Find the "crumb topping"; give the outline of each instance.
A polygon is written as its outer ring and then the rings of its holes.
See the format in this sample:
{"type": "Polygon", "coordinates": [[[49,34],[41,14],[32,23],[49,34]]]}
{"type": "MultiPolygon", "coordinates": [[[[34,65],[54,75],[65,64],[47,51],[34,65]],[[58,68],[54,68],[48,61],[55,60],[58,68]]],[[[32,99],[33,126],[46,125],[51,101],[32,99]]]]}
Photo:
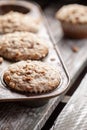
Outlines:
{"type": "Polygon", "coordinates": [[[10,11],[9,13],[2,15],[0,15],[0,33],[8,33],[18,31],[27,31],[36,33],[38,31],[39,27],[38,22],[37,24],[37,20],[36,20],[32,17],[28,16],[30,15],[20,13],[18,12],[10,11]]]}
{"type": "Polygon", "coordinates": [[[16,90],[28,92],[29,92],[33,93],[32,92],[36,93],[47,92],[54,89],[54,88],[58,87],[58,86],[60,82],[60,77],[58,69],[46,63],[45,63],[38,61],[33,61],[27,60],[29,61],[23,61],[16,63],[12,65],[10,65],[10,67],[5,71],[4,76],[4,80],[8,86],[16,90]]]}
{"type": "Polygon", "coordinates": [[[66,5],[64,6],[60,9],[59,10],[56,14],[56,18],[57,18],[61,21],[66,22],[70,22],[74,24],[79,23],[80,24],[84,24],[82,23],[86,24],[87,22],[87,7],[83,5],[76,4],[72,4],[70,5],[66,5]]]}
{"type": "Polygon", "coordinates": [[[43,38],[40,38],[37,36],[31,33],[27,32],[14,32],[16,33],[7,34],[3,35],[0,40],[0,56],[1,56],[9,60],[17,61],[21,60],[25,60],[29,59],[38,60],[44,58],[48,53],[48,48],[46,44],[42,39],[43,38]]]}

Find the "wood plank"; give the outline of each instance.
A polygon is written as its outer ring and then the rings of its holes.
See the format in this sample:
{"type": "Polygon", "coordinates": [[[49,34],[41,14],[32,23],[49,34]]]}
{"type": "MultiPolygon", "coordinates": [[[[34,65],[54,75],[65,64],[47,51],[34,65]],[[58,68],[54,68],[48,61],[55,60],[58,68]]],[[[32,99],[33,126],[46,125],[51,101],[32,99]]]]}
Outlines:
{"type": "Polygon", "coordinates": [[[60,114],[55,122],[55,123],[51,130],[86,130],[87,128],[87,73],[85,77],[78,88],[75,92],[74,94],[69,101],[65,107],[62,111],[61,114],[60,114]]]}
{"type": "MultiPolygon", "coordinates": [[[[0,129],[3,130],[7,129],[12,130],[31,130],[40,130],[53,111],[60,101],[61,99],[62,101],[63,96],[61,96],[56,98],[55,98],[51,100],[45,105],[41,107],[37,108],[31,108],[21,105],[18,103],[0,103],[0,129]]],[[[83,56],[83,52],[82,54],[81,51],[79,56],[77,52],[76,54],[72,52],[71,51],[69,47],[67,43],[67,46],[65,43],[65,47],[62,48],[61,44],[60,43],[59,49],[63,52],[62,55],[65,62],[69,71],[72,80],[72,84],[76,79],[77,77],[85,66],[86,65],[84,61],[86,61],[86,59],[87,58],[83,57],[84,59],[80,61],[79,59],[83,56]],[[73,56],[73,60],[72,62],[73,64],[71,66],[70,58],[71,60],[70,56],[73,56]],[[79,67],[77,65],[78,61],[78,59],[80,64],[79,67]],[[65,52],[69,51],[68,52],[68,53],[65,52]],[[80,69],[81,67],[81,71],[80,69]]],[[[60,29],[58,28],[59,26],[58,22],[54,19],[54,24],[53,21],[53,17],[55,10],[54,8],[50,8],[50,9],[46,9],[45,12],[47,16],[51,28],[54,33],[53,35],[56,41],[56,42],[60,40],[60,35],[61,37],[60,31],[61,33],[61,27],[60,29]],[[57,28],[58,32],[55,31],[57,28]],[[49,14],[48,15],[48,10],[49,10],[49,14]],[[49,20],[50,18],[50,22],[49,20]]],[[[87,47],[86,43],[84,48],[83,47],[81,44],[82,51],[86,53],[86,50],[85,47],[87,47]]],[[[86,54],[85,55],[87,56],[86,54]]]]}
{"type": "Polygon", "coordinates": [[[18,102],[14,103],[0,103],[0,130],[40,130],[43,125],[54,109],[58,103],[61,99],[59,97],[57,100],[57,98],[54,100],[50,100],[47,104],[42,107],[36,108],[30,108],[27,106],[22,105],[24,104],[19,104],[18,102]]]}

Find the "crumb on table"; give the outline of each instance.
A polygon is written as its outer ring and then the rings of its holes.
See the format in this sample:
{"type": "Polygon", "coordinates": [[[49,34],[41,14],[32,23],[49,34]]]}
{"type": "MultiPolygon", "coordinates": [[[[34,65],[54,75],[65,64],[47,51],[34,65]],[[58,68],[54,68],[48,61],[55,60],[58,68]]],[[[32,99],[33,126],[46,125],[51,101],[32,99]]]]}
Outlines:
{"type": "Polygon", "coordinates": [[[74,52],[78,52],[79,50],[79,48],[75,45],[72,46],[72,51],[74,52]]]}
{"type": "Polygon", "coordinates": [[[3,58],[1,56],[0,59],[0,65],[3,61],[3,58]]]}

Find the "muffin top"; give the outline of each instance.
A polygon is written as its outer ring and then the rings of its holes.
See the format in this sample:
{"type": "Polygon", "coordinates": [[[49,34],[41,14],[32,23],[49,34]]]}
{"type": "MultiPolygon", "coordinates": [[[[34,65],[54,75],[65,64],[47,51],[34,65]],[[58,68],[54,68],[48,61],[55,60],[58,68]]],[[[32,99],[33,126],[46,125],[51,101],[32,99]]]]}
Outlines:
{"type": "Polygon", "coordinates": [[[8,60],[15,61],[26,60],[30,59],[31,60],[39,60],[45,57],[48,53],[48,48],[44,40],[40,37],[39,37],[36,35],[32,33],[28,32],[16,32],[12,33],[4,34],[5,35],[1,36],[0,41],[0,56],[1,56],[8,60]]]}
{"type": "Polygon", "coordinates": [[[21,61],[14,64],[10,65],[6,71],[4,73],[3,78],[8,87],[9,87],[15,90],[24,92],[37,93],[48,92],[54,89],[59,86],[60,80],[60,75],[58,70],[59,69],[47,63],[39,61],[34,61],[28,60],[26,61],[21,61]]]}
{"type": "Polygon", "coordinates": [[[30,15],[19,13],[21,12],[9,11],[11,12],[6,13],[8,14],[0,15],[0,33],[3,33],[1,34],[5,33],[9,33],[17,31],[27,31],[36,33],[37,32],[39,28],[38,21],[32,17],[28,16],[30,15]]]}
{"type": "Polygon", "coordinates": [[[66,22],[73,23],[74,24],[78,23],[79,24],[86,24],[87,22],[87,7],[82,5],[76,4],[69,4],[71,5],[66,5],[61,8],[61,10],[60,8],[56,14],[56,18],[61,21],[66,22]]]}

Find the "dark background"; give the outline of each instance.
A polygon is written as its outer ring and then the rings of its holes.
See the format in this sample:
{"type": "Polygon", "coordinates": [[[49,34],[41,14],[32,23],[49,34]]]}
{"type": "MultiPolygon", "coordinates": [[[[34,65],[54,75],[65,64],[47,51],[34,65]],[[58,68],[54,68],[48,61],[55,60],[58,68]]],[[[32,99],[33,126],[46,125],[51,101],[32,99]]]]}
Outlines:
{"type": "MultiPolygon", "coordinates": [[[[43,9],[50,5],[56,4],[54,5],[61,4],[61,6],[65,4],[68,4],[75,3],[87,5],[87,0],[31,0],[29,1],[34,1],[38,3],[40,6],[41,4],[41,6],[43,9]]],[[[28,1],[29,0],[27,0],[27,1],[28,1]]]]}

